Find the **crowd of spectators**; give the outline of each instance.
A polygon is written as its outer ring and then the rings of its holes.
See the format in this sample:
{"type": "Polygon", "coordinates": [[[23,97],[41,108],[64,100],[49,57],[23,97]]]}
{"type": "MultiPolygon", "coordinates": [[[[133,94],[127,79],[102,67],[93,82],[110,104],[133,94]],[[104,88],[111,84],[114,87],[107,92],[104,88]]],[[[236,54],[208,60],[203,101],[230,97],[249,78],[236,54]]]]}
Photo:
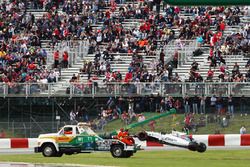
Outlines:
{"type": "Polygon", "coordinates": [[[0,21],[1,19],[0,26],[0,82],[8,83],[10,87],[15,87],[15,83],[22,83],[27,82],[32,83],[36,82],[43,83],[49,83],[57,81],[59,77],[59,73],[57,70],[48,68],[47,65],[47,54],[46,50],[41,48],[41,36],[42,32],[33,14],[27,13],[25,1],[3,1],[0,7],[1,12],[0,21]]]}
{"type": "MultiPolygon", "coordinates": [[[[115,3],[111,3],[110,9],[104,12],[103,17],[97,19],[97,23],[103,23],[102,27],[96,30],[92,39],[91,37],[91,45],[88,53],[95,54],[95,59],[91,62],[85,63],[82,72],[88,74],[88,79],[91,79],[91,73],[94,77],[102,75],[105,76],[104,82],[118,82],[122,81],[131,83],[159,81],[170,82],[178,82],[185,81],[176,74],[172,74],[173,68],[177,68],[178,58],[178,53],[174,53],[173,64],[167,64],[164,61],[165,54],[161,47],[176,38],[183,40],[197,38],[202,45],[209,44],[211,47],[210,55],[208,59],[211,63],[211,67],[215,67],[219,65],[221,70],[226,69],[226,63],[222,55],[233,54],[237,54],[243,52],[248,53],[249,39],[249,29],[248,25],[242,27],[242,32],[227,36],[223,35],[227,26],[239,25],[241,21],[239,16],[242,12],[239,7],[228,8],[220,7],[212,8],[208,7],[190,8],[184,8],[185,12],[191,14],[191,17],[183,18],[179,15],[182,8],[176,7],[166,7],[163,14],[153,10],[150,0],[148,3],[130,4],[124,4],[119,6],[115,3]],[[112,69],[112,62],[122,60],[122,55],[127,55],[131,56],[132,60],[128,68],[128,72],[123,77],[119,72],[112,69]],[[140,19],[140,26],[130,26],[131,28],[122,27],[126,19],[140,19]],[[145,56],[152,56],[155,58],[150,65],[145,65],[144,60],[145,56]],[[159,58],[157,56],[159,48],[161,50],[159,58]],[[117,8],[119,12],[114,12],[117,8]],[[212,18],[212,14],[217,17],[212,18]]],[[[190,71],[190,76],[188,80],[194,82],[213,81],[213,72],[212,68],[208,72],[208,77],[204,78],[200,75],[197,63],[195,61],[190,71]]],[[[224,80],[224,73],[218,77],[224,81],[232,81],[243,75],[233,71],[228,80],[224,80]]]]}
{"type": "Polygon", "coordinates": [[[195,60],[191,66],[190,73],[189,81],[194,82],[198,82],[209,81],[211,82],[219,80],[221,82],[241,82],[248,81],[249,77],[247,73],[244,75],[240,73],[239,66],[236,62],[231,72],[226,64],[225,57],[228,55],[240,55],[245,53],[249,55],[249,41],[250,29],[249,25],[245,24],[241,25],[241,29],[240,32],[232,32],[228,35],[225,35],[225,29],[229,26],[235,25],[239,25],[241,21],[239,16],[241,12],[239,8],[235,7],[236,8],[228,8],[226,9],[222,8],[218,8],[216,12],[217,17],[213,21],[210,17],[210,15],[206,15],[208,24],[206,24],[207,30],[202,38],[197,38],[198,42],[205,44],[209,44],[210,48],[208,60],[208,63],[210,63],[210,68],[207,73],[207,78],[202,77],[199,71],[199,64],[195,60]],[[217,79],[214,77],[214,73],[217,67],[220,72],[217,79]],[[209,26],[215,26],[216,30],[214,33],[209,26]]]}
{"type": "MultiPolygon", "coordinates": [[[[239,33],[232,34],[228,36],[223,35],[227,26],[237,25],[241,25],[240,15],[243,13],[238,7],[227,8],[221,7],[199,7],[195,8],[189,7],[181,7],[163,6],[163,11],[159,8],[162,1],[150,2],[131,3],[98,1],[80,1],[82,0],[68,1],[61,0],[55,1],[4,1],[1,5],[1,24],[0,35],[1,41],[0,64],[1,82],[9,83],[14,82],[40,82],[44,83],[57,82],[61,71],[56,68],[68,68],[68,53],[58,54],[54,53],[54,69],[50,70],[46,64],[48,54],[45,49],[41,49],[41,40],[50,40],[52,48],[58,42],[65,40],[77,40],[88,39],[90,44],[89,51],[90,54],[95,54],[94,60],[84,62],[83,68],[81,69],[80,74],[84,73],[88,74],[88,81],[98,80],[101,75],[105,76],[104,83],[111,82],[118,82],[123,81],[127,83],[154,82],[179,82],[184,81],[177,73],[173,73],[173,69],[177,67],[178,59],[178,52],[174,53],[173,65],[165,63],[165,56],[169,56],[164,53],[163,46],[175,39],[185,40],[197,38],[201,45],[208,44],[211,46],[209,60],[211,68],[208,72],[208,76],[205,80],[199,73],[199,65],[194,62],[190,71],[189,81],[200,82],[207,80],[213,82],[214,68],[219,65],[221,73],[218,78],[222,81],[236,81],[240,82],[249,80],[250,72],[245,75],[241,74],[239,68],[236,63],[233,70],[228,74],[228,69],[223,55],[236,54],[242,52],[249,53],[249,25],[244,25],[239,33]],[[123,55],[131,56],[131,61],[128,67],[127,73],[123,77],[121,72],[112,70],[112,63],[115,61],[123,61],[123,55]],[[45,9],[46,13],[40,18],[36,18],[33,14],[28,12],[27,8],[41,9],[45,9]],[[128,28],[122,24],[131,19],[135,19],[139,23],[139,27],[135,25],[128,28]],[[150,64],[144,63],[145,55],[153,58],[150,64]],[[190,17],[181,17],[182,10],[190,14],[190,17]],[[103,24],[99,28],[91,27],[92,24],[103,24]],[[152,8],[156,5],[156,11],[152,8]],[[217,16],[212,19],[212,15],[217,16]]],[[[80,81],[79,77],[70,81],[80,81]]]]}

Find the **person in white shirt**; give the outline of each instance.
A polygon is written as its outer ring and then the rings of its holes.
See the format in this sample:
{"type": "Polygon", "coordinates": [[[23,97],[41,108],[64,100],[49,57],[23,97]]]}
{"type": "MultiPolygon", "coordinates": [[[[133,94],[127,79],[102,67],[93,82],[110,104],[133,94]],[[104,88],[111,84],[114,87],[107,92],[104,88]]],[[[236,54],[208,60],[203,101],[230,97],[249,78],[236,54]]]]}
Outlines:
{"type": "Polygon", "coordinates": [[[246,129],[244,125],[240,128],[240,134],[246,134],[246,129]]]}
{"type": "MultiPolygon", "coordinates": [[[[216,108],[216,103],[217,99],[215,95],[213,95],[210,100],[210,104],[212,108],[213,109],[211,110],[216,110],[215,106],[216,108]]],[[[213,111],[213,112],[214,112],[215,111],[213,111]]]]}

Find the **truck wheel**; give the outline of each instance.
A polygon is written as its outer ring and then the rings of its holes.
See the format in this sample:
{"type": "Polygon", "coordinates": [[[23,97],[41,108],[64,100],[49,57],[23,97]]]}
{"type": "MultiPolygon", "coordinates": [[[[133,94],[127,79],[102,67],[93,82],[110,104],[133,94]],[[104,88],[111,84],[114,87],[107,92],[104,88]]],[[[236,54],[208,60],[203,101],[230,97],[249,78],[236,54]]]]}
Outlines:
{"type": "Polygon", "coordinates": [[[124,156],[122,157],[127,158],[128,158],[132,156],[133,156],[133,152],[131,151],[128,151],[124,152],[124,156]]]}
{"type": "Polygon", "coordinates": [[[58,157],[62,157],[63,153],[61,152],[57,152],[55,156],[58,157]]]}
{"type": "Polygon", "coordinates": [[[204,143],[200,143],[198,146],[197,151],[201,153],[205,152],[206,150],[206,145],[204,143]]]}
{"type": "Polygon", "coordinates": [[[74,153],[64,153],[67,155],[72,155],[74,153]]]}
{"type": "Polygon", "coordinates": [[[114,145],[111,149],[111,153],[114,158],[120,158],[124,156],[124,154],[123,147],[120,145],[114,145]]]}
{"type": "Polygon", "coordinates": [[[52,157],[56,155],[56,150],[53,144],[46,144],[43,146],[42,153],[44,157],[52,157]]]}

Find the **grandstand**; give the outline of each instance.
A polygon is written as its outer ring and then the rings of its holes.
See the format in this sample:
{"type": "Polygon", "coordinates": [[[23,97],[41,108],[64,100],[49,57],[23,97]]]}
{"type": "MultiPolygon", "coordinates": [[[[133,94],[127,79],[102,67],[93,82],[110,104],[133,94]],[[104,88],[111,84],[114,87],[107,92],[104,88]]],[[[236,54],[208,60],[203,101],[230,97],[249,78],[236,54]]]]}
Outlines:
{"type": "MultiPolygon", "coordinates": [[[[27,1],[26,7],[23,0],[18,4],[21,9],[19,12],[24,14],[27,19],[27,25],[32,24],[30,36],[35,36],[38,38],[37,45],[28,43],[28,48],[35,46],[45,51],[46,60],[46,69],[39,69],[45,75],[43,78],[33,79],[34,71],[31,75],[29,84],[19,84],[18,88],[6,84],[2,84],[0,89],[4,95],[11,96],[13,93],[28,96],[55,96],[67,93],[71,96],[85,95],[90,96],[102,96],[106,93],[120,95],[121,89],[121,85],[126,85],[129,78],[129,84],[133,85],[138,84],[136,93],[135,88],[129,93],[136,94],[140,93],[151,94],[163,93],[161,86],[145,84],[143,83],[154,81],[161,82],[168,81],[172,82],[181,81],[196,82],[195,78],[190,78],[190,75],[200,75],[205,83],[210,64],[212,60],[208,60],[209,54],[210,36],[216,34],[220,35],[219,39],[220,47],[226,48],[221,43],[235,35],[244,33],[243,39],[238,42],[244,49],[233,52],[233,43],[227,45],[227,53],[224,51],[221,56],[225,61],[227,70],[231,72],[236,62],[240,67],[240,71],[239,75],[243,78],[241,82],[248,80],[249,77],[247,64],[249,52],[249,45],[247,41],[249,18],[247,8],[243,7],[239,8],[226,9],[217,7],[209,8],[198,8],[174,7],[166,6],[164,10],[162,6],[160,9],[152,8],[149,3],[147,7],[139,2],[127,2],[124,4],[114,3],[108,4],[102,3],[95,5],[85,11],[78,3],[73,4],[76,9],[70,9],[70,2],[61,2],[55,5],[53,1],[44,4],[40,4],[32,1],[27,1]],[[63,51],[67,51],[69,55],[69,64],[68,68],[54,68],[54,59],[53,55],[56,50],[60,51],[60,61],[61,63],[63,51]],[[92,12],[91,17],[82,21],[86,25],[77,26],[77,21],[83,19],[85,15],[92,12]],[[199,64],[199,68],[194,73],[190,72],[191,65],[194,61],[199,64]],[[199,48],[202,48],[204,54],[196,56],[192,53],[199,48]],[[63,23],[62,17],[66,19],[75,25],[73,27],[63,23]],[[58,20],[62,27],[60,30],[55,26],[53,18],[58,20]],[[70,81],[74,73],[77,77],[77,81],[71,82],[70,81]],[[173,59],[178,63],[177,68],[172,68],[177,65],[171,64],[173,59]],[[85,27],[89,29],[87,33],[82,30],[80,26],[85,27]],[[118,32],[112,32],[112,28],[116,28],[121,34],[115,34],[118,32]],[[164,61],[160,57],[161,49],[163,49],[164,61]],[[225,23],[223,31],[217,27],[225,23]],[[144,46],[139,46],[135,43],[148,43],[144,46]],[[202,43],[196,41],[203,35],[202,43]],[[162,79],[164,74],[168,75],[167,80],[162,79]],[[116,76],[121,74],[118,84],[116,76]],[[77,16],[78,20],[73,19],[72,15],[77,16]],[[42,29],[42,33],[34,30],[42,29]],[[50,30],[46,26],[52,26],[50,30]],[[86,27],[87,24],[91,25],[86,27]]],[[[230,82],[235,79],[233,74],[228,74],[226,79],[220,80],[219,75],[222,73],[219,67],[212,69],[213,75],[213,82],[230,82]]],[[[185,91],[188,84],[178,86],[183,88],[176,96],[182,96],[188,92],[185,91]]],[[[241,91],[249,91],[249,85],[242,84],[241,91]]],[[[23,31],[25,32],[30,27],[25,27],[23,31]]],[[[229,91],[225,95],[235,93],[229,91]]],[[[10,7],[14,3],[7,3],[10,7]]],[[[38,64],[40,68],[45,64],[38,64]]],[[[234,94],[238,97],[242,94],[234,94]]],[[[216,63],[221,64],[218,59],[216,63]]],[[[212,82],[209,87],[213,87],[212,82]]],[[[88,2],[85,6],[89,6],[88,2]]]]}
{"type": "MultiPolygon", "coordinates": [[[[188,95],[192,97],[203,95],[207,97],[207,106],[212,95],[221,96],[226,98],[231,95],[238,99],[243,96],[250,97],[250,65],[249,61],[250,53],[250,12],[248,6],[216,7],[187,7],[169,6],[159,0],[155,0],[154,4],[150,1],[128,1],[124,2],[112,1],[66,1],[62,0],[54,1],[8,0],[1,3],[0,31],[1,48],[0,53],[0,97],[4,105],[0,110],[20,110],[10,105],[19,101],[12,97],[20,97],[20,103],[25,103],[25,99],[32,98],[22,110],[32,111],[29,115],[32,121],[40,120],[40,115],[33,119],[32,112],[42,106],[47,104],[47,110],[44,114],[44,120],[48,115],[54,117],[60,113],[54,113],[59,111],[67,120],[71,109],[76,110],[78,105],[82,105],[80,101],[87,101],[86,105],[94,100],[98,106],[90,109],[94,110],[105,104],[108,96],[117,98],[121,96],[126,98],[137,97],[156,98],[156,94],[162,98],[171,96],[180,99],[183,103],[183,98],[188,95]],[[25,108],[30,104],[30,108],[39,103],[34,109],[25,108]],[[47,98],[53,99],[51,103],[47,98]],[[69,103],[68,107],[65,103],[69,103]]],[[[19,113],[17,117],[21,115],[23,120],[26,116],[19,113]]],[[[39,115],[43,112],[39,110],[39,115]]]]}

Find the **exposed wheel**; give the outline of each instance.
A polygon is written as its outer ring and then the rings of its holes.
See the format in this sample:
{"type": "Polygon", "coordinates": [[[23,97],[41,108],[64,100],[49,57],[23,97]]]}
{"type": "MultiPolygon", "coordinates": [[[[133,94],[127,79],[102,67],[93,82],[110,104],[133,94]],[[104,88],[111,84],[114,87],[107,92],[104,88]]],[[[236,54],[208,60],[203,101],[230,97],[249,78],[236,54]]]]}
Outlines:
{"type": "Polygon", "coordinates": [[[42,153],[44,157],[51,157],[56,156],[56,150],[53,144],[45,144],[43,147],[42,153]]]}
{"type": "Polygon", "coordinates": [[[206,144],[202,143],[199,143],[197,150],[198,152],[202,153],[206,151],[206,144]]]}
{"type": "Polygon", "coordinates": [[[196,142],[190,142],[188,146],[188,149],[192,151],[196,151],[198,148],[198,143],[196,142]]]}
{"type": "Polygon", "coordinates": [[[146,132],[141,132],[137,135],[139,140],[144,141],[148,138],[146,137],[148,137],[146,132]]]}
{"type": "Polygon", "coordinates": [[[119,158],[124,157],[124,153],[123,148],[121,145],[115,145],[111,147],[111,153],[114,158],[119,158]]]}

